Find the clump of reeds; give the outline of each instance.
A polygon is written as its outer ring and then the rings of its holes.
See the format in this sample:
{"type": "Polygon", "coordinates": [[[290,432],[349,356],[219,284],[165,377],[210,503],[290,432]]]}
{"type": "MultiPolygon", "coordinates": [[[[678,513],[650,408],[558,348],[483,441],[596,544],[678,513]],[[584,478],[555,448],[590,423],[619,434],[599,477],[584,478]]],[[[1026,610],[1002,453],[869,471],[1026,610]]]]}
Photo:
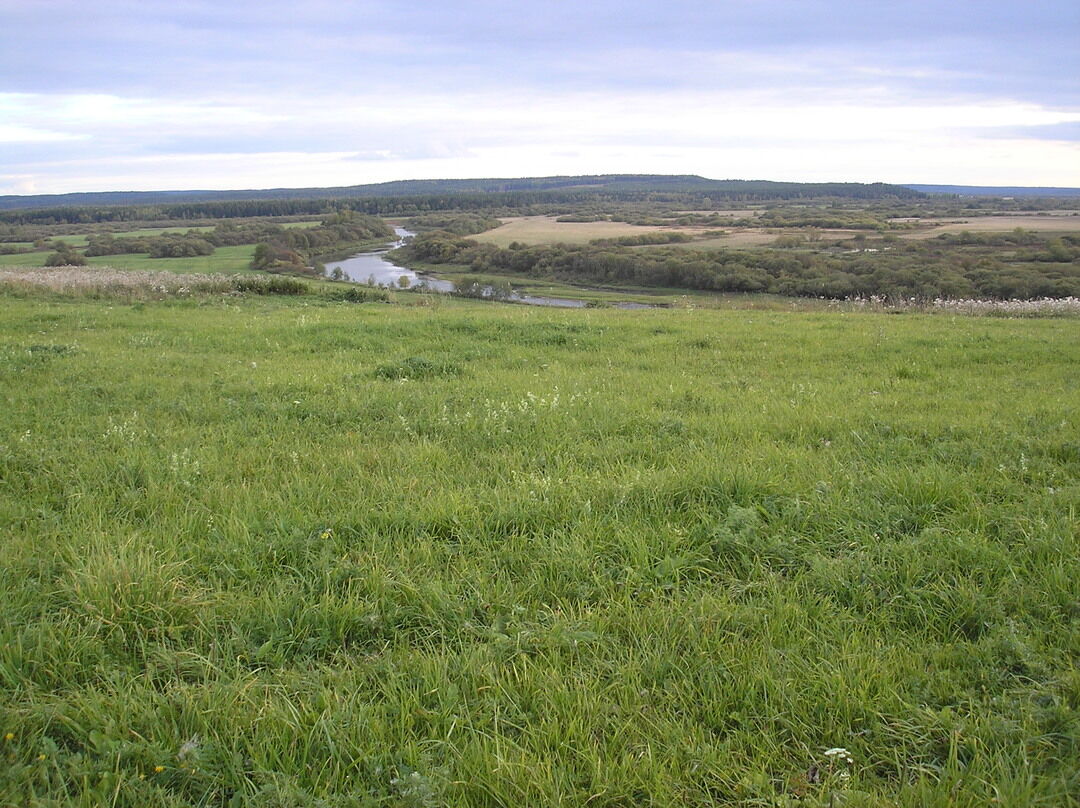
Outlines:
{"type": "Polygon", "coordinates": [[[118,270],[106,267],[51,267],[47,268],[0,268],[0,289],[12,293],[28,294],[43,291],[69,296],[89,298],[119,298],[145,300],[204,295],[256,294],[278,294],[295,295],[309,293],[310,287],[298,279],[276,276],[201,274],[181,274],[159,271],[118,270]]]}

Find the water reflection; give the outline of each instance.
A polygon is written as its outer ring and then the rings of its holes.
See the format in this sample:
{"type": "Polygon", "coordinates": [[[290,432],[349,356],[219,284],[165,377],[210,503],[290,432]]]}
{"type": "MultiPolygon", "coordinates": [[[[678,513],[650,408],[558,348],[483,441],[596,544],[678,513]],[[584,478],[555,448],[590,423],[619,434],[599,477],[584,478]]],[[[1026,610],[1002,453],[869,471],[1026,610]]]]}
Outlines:
{"type": "MultiPolygon", "coordinates": [[[[416,234],[404,228],[394,227],[398,239],[394,243],[379,248],[362,252],[341,261],[327,262],[325,266],[327,277],[346,278],[352,282],[392,288],[422,288],[432,291],[447,293],[454,291],[455,286],[453,282],[418,273],[410,269],[392,264],[385,256],[391,250],[404,245],[406,239],[416,234]]],[[[583,300],[520,294],[515,292],[508,297],[501,298],[508,302],[566,308],[585,308],[588,304],[583,300]]],[[[648,304],[629,302],[617,302],[609,304],[615,308],[628,309],[654,308],[648,304]]]]}

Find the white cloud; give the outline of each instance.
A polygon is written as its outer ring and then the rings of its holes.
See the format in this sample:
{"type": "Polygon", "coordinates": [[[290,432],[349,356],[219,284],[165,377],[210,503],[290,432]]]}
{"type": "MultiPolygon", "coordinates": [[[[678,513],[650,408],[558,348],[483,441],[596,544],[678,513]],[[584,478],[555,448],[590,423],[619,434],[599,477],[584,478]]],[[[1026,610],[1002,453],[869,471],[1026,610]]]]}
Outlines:
{"type": "Polygon", "coordinates": [[[65,132],[60,132],[25,126],[4,124],[0,123],[0,143],[42,143],[85,139],[88,136],[65,132]]]}
{"type": "Polygon", "coordinates": [[[410,178],[621,172],[698,173],[706,176],[819,181],[945,182],[975,184],[1080,185],[1080,161],[1076,143],[984,135],[1080,121],[1080,111],[1003,100],[983,103],[889,103],[870,90],[851,95],[841,103],[773,92],[684,90],[675,94],[641,90],[616,93],[536,93],[513,96],[475,92],[454,95],[373,93],[313,98],[279,96],[258,100],[226,97],[178,102],[104,95],[0,95],[0,141],[40,147],[18,161],[0,159],[1,192],[16,192],[33,182],[41,192],[112,189],[243,188],[342,185],[410,178]],[[61,141],[81,141],[76,152],[61,141]]]}

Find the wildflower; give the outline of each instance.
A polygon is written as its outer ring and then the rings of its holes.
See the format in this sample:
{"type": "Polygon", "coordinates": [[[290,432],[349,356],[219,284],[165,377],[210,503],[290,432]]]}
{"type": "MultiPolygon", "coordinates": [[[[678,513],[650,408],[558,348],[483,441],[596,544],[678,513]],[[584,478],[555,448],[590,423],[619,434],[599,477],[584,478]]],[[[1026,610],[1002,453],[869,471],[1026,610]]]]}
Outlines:
{"type": "Polygon", "coordinates": [[[198,752],[200,741],[199,736],[196,734],[184,742],[177,754],[177,758],[181,761],[185,761],[190,758],[198,752]]]}
{"type": "Polygon", "coordinates": [[[14,739],[14,734],[10,732],[9,732],[5,734],[4,739],[6,741],[10,741],[14,739]]]}
{"type": "Polygon", "coordinates": [[[327,540],[333,537],[333,532],[331,528],[325,528],[320,534],[320,538],[323,540],[327,540]]]}
{"type": "Polygon", "coordinates": [[[850,764],[853,763],[853,759],[847,749],[840,747],[836,747],[826,750],[824,753],[826,757],[832,758],[845,761],[850,764]]]}
{"type": "Polygon", "coordinates": [[[46,759],[46,755],[43,753],[38,755],[37,760],[39,761],[43,761],[46,759]]]}
{"type": "Polygon", "coordinates": [[[164,771],[165,767],[162,765],[157,765],[153,768],[155,773],[160,773],[164,771]]]}

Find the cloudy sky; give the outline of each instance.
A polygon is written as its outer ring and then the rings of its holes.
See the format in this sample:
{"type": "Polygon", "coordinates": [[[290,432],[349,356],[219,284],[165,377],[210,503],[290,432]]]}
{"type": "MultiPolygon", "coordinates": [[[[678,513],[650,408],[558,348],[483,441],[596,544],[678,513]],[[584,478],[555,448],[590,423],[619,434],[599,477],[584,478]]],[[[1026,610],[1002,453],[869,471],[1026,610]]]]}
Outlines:
{"type": "Polygon", "coordinates": [[[519,176],[612,172],[693,173],[715,178],[1080,186],[1080,4],[1075,0],[928,2],[921,0],[667,0],[660,4],[624,0],[304,0],[0,0],[0,194],[111,190],[253,188],[343,185],[411,178],[519,176]]]}

